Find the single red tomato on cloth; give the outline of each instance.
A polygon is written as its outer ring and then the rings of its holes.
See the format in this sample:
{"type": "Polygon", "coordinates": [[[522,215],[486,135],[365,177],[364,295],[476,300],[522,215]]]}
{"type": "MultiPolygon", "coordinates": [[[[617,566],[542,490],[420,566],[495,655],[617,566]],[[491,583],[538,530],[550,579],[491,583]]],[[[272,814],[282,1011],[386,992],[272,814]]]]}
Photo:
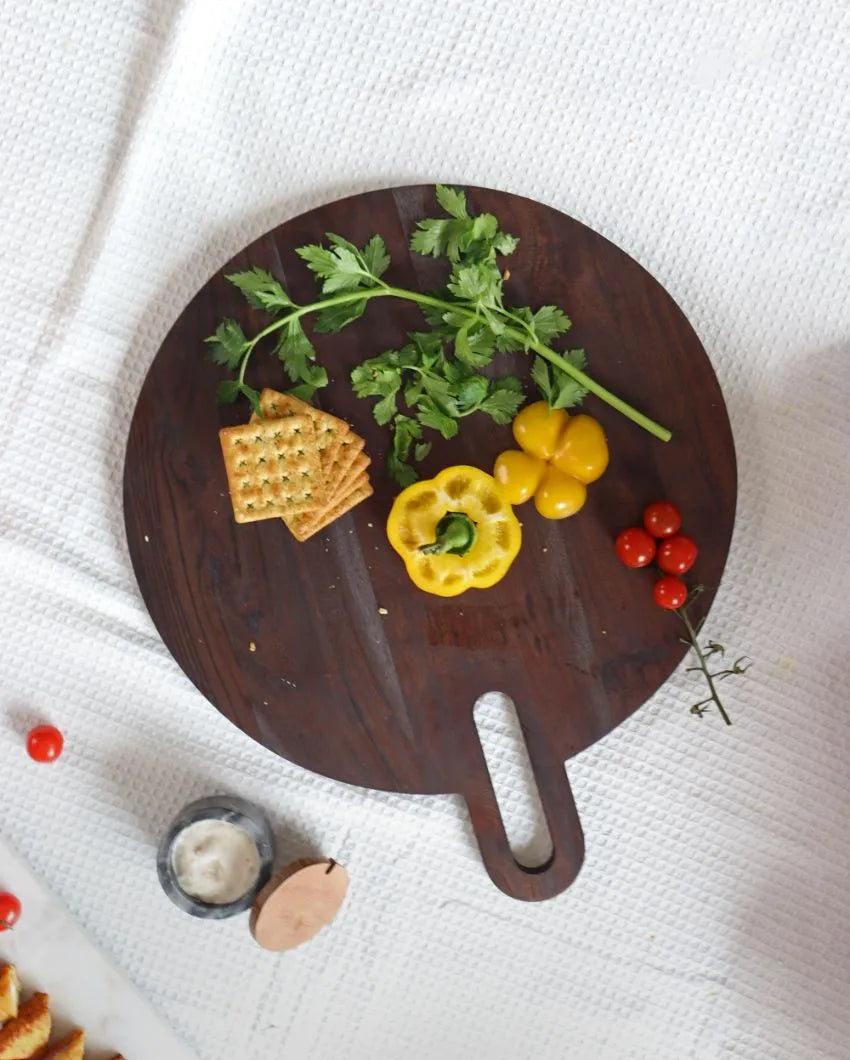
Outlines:
{"type": "Polygon", "coordinates": [[[681,534],[676,534],[661,541],[658,546],[656,560],[658,566],[665,574],[682,575],[691,569],[697,557],[698,551],[696,544],[691,538],[681,534]]]}
{"type": "Polygon", "coordinates": [[[616,552],[621,562],[629,568],[640,568],[648,565],[654,559],[656,552],[656,542],[644,529],[637,527],[632,527],[621,532],[617,537],[615,543],[616,552]]]}
{"type": "Polygon", "coordinates": [[[0,932],[6,931],[11,929],[19,919],[21,914],[21,904],[17,897],[8,892],[0,892],[0,932]]]}
{"type": "Polygon", "coordinates": [[[30,731],[27,738],[27,752],[34,761],[41,763],[46,763],[54,761],[61,755],[64,745],[64,739],[61,732],[52,725],[39,725],[30,731]]]}
{"type": "Polygon", "coordinates": [[[682,517],[677,507],[667,500],[649,504],[644,510],[643,521],[646,529],[654,538],[666,538],[676,533],[682,525],[682,517]]]}

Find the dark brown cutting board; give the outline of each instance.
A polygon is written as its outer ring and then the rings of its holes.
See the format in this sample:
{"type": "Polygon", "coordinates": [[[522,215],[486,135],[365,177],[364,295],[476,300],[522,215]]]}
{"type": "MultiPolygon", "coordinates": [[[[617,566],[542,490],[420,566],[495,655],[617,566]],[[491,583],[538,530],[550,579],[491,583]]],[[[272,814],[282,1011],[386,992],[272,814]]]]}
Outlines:
{"type": "MultiPolygon", "coordinates": [[[[332,381],[321,402],[366,437],[375,495],[318,537],[299,545],[279,520],[237,526],[232,517],[217,436],[218,427],[248,419],[246,405],[217,410],[213,396],[223,371],[206,361],[203,340],[224,316],[233,316],[253,333],[265,321],[223,277],[227,272],[259,264],[277,275],[297,302],[313,301],[316,285],[294,249],[334,231],[361,245],[375,232],[382,233],[392,257],[389,282],[426,291],[438,288],[445,275],[440,264],[408,252],[408,237],[417,219],[436,213],[432,186],[377,191],[337,201],[287,222],[253,243],[206,284],[176,321],[150,368],[133,419],[126,456],[124,502],[129,546],[139,585],[156,627],[183,670],[212,703],[246,733],[295,763],[340,781],[404,793],[460,793],[465,796],[487,870],[504,893],[527,900],[550,897],[569,886],[582,864],[583,838],[563,762],[615,728],[659,688],[684,655],[679,621],[652,603],[653,571],[622,568],[611,544],[618,530],[639,521],[645,503],[667,497],[678,505],[701,553],[688,581],[711,587],[701,600],[707,609],[721,576],[732,533],[736,498],[735,452],[724,401],[708,358],[688,321],[664,289],[628,255],[587,227],[545,205],[493,190],[469,189],[472,208],[497,214],[503,229],[520,237],[505,295],[515,305],[561,304],[573,321],[568,346],[587,348],[591,372],[600,382],[673,430],[673,441],[664,445],[593,397],[584,404],[608,432],[612,463],[578,516],[562,522],[545,521],[529,506],[519,509],[525,535],[520,556],[501,585],[446,601],[414,589],[382,529],[397,488],[382,471],[389,432],[373,423],[369,401],[354,399],[346,378],[354,363],[405,341],[405,331],[424,327],[413,304],[383,298],[340,334],[315,338],[332,381]],[[554,844],[551,860],[533,870],[519,866],[511,854],[473,721],[473,705],[482,692],[507,692],[516,703],[554,844]]],[[[497,452],[513,444],[510,432],[481,415],[466,419],[456,440],[435,444],[423,473],[461,462],[490,469],[497,452]]],[[[256,354],[247,380],[257,387],[287,385],[275,357],[256,354]]],[[[528,376],[529,358],[499,357],[499,368],[528,376]]]]}

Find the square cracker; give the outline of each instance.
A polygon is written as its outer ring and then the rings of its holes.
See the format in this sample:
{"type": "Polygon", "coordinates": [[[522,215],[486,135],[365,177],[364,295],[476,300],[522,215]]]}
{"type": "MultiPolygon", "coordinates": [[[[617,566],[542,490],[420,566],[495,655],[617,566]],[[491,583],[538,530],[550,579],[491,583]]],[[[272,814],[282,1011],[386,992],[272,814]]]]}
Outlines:
{"type": "Polygon", "coordinates": [[[294,415],[278,420],[267,420],[221,429],[219,435],[226,468],[231,499],[236,521],[242,523],[269,518],[295,515],[321,506],[326,499],[327,490],[320,468],[313,420],[309,416],[294,415]]]}
{"type": "Polygon", "coordinates": [[[325,503],[325,508],[331,507],[348,494],[355,486],[360,484],[360,479],[371,463],[371,459],[364,453],[360,452],[356,454],[355,458],[350,467],[338,481],[334,490],[325,503]]]}
{"type": "Polygon", "coordinates": [[[339,484],[345,479],[359,456],[363,453],[365,443],[363,439],[352,431],[347,434],[342,440],[338,453],[327,478],[338,488],[339,484]]]}
{"type": "Polygon", "coordinates": [[[270,388],[264,388],[260,396],[260,405],[264,419],[277,419],[295,415],[304,415],[310,417],[314,424],[316,435],[316,444],[319,452],[320,466],[326,479],[330,478],[331,469],[340,451],[344,439],[349,433],[349,425],[339,418],[316,408],[296,397],[278,392],[270,388]]]}
{"type": "Polygon", "coordinates": [[[328,526],[373,494],[373,489],[366,476],[363,472],[363,483],[356,488],[334,506],[319,516],[311,518],[307,516],[296,519],[286,520],[293,534],[299,542],[303,542],[328,526]]]}
{"type": "Polygon", "coordinates": [[[365,472],[371,462],[370,458],[362,453],[357,453],[350,469],[346,471],[344,477],[333,486],[324,503],[311,511],[292,516],[285,517],[284,521],[293,533],[298,529],[303,529],[307,524],[320,521],[327,512],[334,508],[352,492],[364,483],[368,483],[369,479],[365,472]]]}

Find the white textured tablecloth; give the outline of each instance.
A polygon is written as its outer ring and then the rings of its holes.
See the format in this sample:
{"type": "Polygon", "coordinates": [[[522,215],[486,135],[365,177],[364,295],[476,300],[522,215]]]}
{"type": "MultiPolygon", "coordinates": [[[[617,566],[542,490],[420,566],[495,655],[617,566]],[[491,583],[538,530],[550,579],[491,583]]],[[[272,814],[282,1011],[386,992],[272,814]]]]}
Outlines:
{"type": "MultiPolygon", "coordinates": [[[[0,618],[0,828],[205,1060],[320,1058],[800,1058],[849,1056],[848,778],[850,407],[850,9],[838,0],[786,2],[443,0],[268,2],[261,0],[1,0],[0,5],[0,230],[3,234],[0,618]],[[460,799],[392,797],[344,787],[295,768],[245,738],[192,688],[161,644],[142,605],[127,557],[121,510],[121,473],[128,423],[145,371],[171,322],[206,278],[241,246],[291,215],[358,189],[437,179],[496,186],[544,200],[590,224],[630,252],[670,290],[700,334],[724,386],[740,459],[740,504],[733,549],[708,629],[756,660],[750,676],[726,686],[734,728],[688,715],[695,688],[681,671],[631,722],[569,765],[587,840],[587,861],[577,883],[560,898],[531,907],[504,897],[485,876],[460,799]],[[341,920],[307,947],[279,959],[254,947],[243,919],[217,925],[190,920],[167,902],[155,882],[153,846],[172,814],[188,799],[226,788],[266,805],[292,857],[316,847],[348,864],[354,885],[341,920]],[[49,769],[27,761],[21,736],[34,720],[52,719],[68,736],[65,758],[49,769]]],[[[517,801],[516,827],[530,827],[517,801]]]]}

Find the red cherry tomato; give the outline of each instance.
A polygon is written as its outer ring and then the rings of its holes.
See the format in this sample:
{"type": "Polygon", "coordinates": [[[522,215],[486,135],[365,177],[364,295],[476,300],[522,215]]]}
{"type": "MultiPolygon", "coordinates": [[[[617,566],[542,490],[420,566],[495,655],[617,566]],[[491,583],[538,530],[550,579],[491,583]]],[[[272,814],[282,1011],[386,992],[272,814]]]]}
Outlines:
{"type": "Polygon", "coordinates": [[[46,763],[54,761],[61,755],[64,744],[64,738],[58,729],[49,725],[39,725],[29,733],[27,740],[27,752],[35,762],[46,763]]]}
{"type": "Polygon", "coordinates": [[[676,534],[660,542],[657,549],[656,561],[659,568],[667,574],[681,575],[690,570],[697,558],[698,550],[693,540],[684,535],[676,534]]]}
{"type": "Polygon", "coordinates": [[[679,510],[669,501],[659,501],[648,505],[644,511],[643,520],[646,530],[653,536],[657,538],[666,538],[676,533],[681,528],[682,520],[679,510]]]}
{"type": "Polygon", "coordinates": [[[654,586],[653,595],[657,605],[668,610],[675,610],[679,608],[685,603],[688,593],[686,585],[680,578],[667,575],[658,580],[654,586]]]}
{"type": "Polygon", "coordinates": [[[21,903],[15,896],[8,892],[0,892],[0,932],[11,929],[18,920],[21,914],[21,903]]]}
{"type": "Polygon", "coordinates": [[[632,568],[641,568],[652,562],[656,552],[656,541],[644,530],[637,527],[632,527],[621,532],[616,538],[615,545],[618,557],[625,566],[632,568]]]}

